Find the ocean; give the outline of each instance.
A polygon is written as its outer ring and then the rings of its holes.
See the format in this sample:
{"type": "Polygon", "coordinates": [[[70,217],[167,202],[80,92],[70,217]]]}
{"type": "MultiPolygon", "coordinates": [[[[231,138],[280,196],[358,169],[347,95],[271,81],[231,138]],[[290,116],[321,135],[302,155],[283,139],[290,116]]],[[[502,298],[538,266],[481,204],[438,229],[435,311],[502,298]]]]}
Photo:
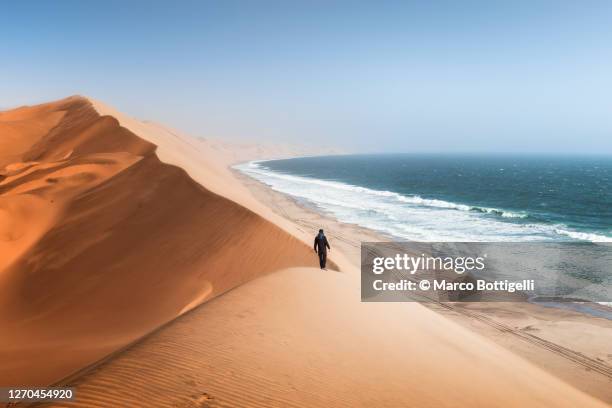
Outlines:
{"type": "Polygon", "coordinates": [[[352,223],[384,233],[401,240],[433,242],[440,241],[475,242],[573,241],[612,242],[612,157],[528,156],[494,155],[383,154],[313,157],[250,162],[236,166],[239,170],[279,191],[294,197],[343,222],[352,223]]]}

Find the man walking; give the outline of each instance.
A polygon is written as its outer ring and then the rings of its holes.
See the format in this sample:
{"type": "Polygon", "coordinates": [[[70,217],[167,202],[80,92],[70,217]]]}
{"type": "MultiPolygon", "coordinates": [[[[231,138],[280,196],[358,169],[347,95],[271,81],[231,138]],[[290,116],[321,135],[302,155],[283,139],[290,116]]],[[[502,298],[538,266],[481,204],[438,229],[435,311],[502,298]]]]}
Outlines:
{"type": "Polygon", "coordinates": [[[314,240],[314,251],[318,254],[319,258],[320,266],[321,269],[326,269],[326,265],[327,249],[331,250],[330,246],[326,237],[324,233],[323,229],[320,229],[318,234],[314,240]]]}

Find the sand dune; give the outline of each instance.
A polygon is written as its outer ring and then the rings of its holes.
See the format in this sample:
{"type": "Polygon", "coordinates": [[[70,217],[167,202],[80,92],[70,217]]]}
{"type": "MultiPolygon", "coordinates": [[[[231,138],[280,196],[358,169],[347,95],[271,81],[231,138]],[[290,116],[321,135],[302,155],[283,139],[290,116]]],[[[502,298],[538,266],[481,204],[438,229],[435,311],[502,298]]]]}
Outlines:
{"type": "MultiPolygon", "coordinates": [[[[227,166],[231,161],[249,156],[217,144],[188,137],[157,124],[138,122],[96,101],[75,97],[54,103],[3,113],[0,121],[13,129],[21,128],[26,136],[4,156],[0,184],[0,249],[7,260],[0,271],[0,385],[65,384],[76,386],[77,401],[51,406],[108,407],[218,406],[222,407],[403,406],[428,407],[596,407],[604,405],[504,349],[417,304],[361,304],[358,269],[336,246],[331,255],[343,272],[314,270],[310,231],[270,210],[233,176],[227,166]]],[[[13,143],[22,130],[11,131],[13,143]]]]}
{"type": "Polygon", "coordinates": [[[35,143],[44,136],[61,120],[65,113],[65,111],[55,109],[51,104],[32,107],[22,107],[9,112],[0,112],[0,149],[1,154],[0,159],[0,166],[5,166],[11,164],[21,162],[21,156],[35,143]]]}
{"type": "Polygon", "coordinates": [[[308,247],[251,211],[211,192],[192,180],[183,169],[161,162],[155,153],[156,146],[122,127],[114,117],[100,115],[86,98],[73,97],[57,102],[3,113],[0,118],[1,129],[10,128],[10,133],[1,132],[3,146],[17,140],[16,147],[1,152],[0,159],[4,167],[0,184],[0,310],[0,385],[48,384],[126,344],[201,302],[262,274],[295,264],[315,265],[308,247]]]}

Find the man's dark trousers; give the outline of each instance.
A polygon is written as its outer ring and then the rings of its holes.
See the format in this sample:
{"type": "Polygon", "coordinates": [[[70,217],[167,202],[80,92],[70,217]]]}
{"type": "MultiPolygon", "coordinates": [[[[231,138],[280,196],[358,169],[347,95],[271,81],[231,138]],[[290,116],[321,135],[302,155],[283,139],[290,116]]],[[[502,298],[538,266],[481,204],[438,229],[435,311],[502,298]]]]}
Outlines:
{"type": "Polygon", "coordinates": [[[327,251],[325,251],[319,250],[318,253],[320,265],[320,268],[323,269],[325,268],[326,264],[327,251]]]}

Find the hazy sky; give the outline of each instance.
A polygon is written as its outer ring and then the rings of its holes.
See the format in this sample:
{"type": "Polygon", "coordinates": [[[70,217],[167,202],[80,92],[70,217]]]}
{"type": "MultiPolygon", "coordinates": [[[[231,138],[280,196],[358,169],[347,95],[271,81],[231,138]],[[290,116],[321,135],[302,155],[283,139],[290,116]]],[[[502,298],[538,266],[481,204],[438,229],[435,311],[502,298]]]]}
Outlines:
{"type": "Polygon", "coordinates": [[[155,120],[198,136],[235,137],[324,144],[373,151],[497,151],[612,152],[612,1],[426,1],[416,2],[249,1],[187,2],[2,1],[0,8],[0,109],[54,99],[77,93],[100,99],[137,118],[155,120]]]}

